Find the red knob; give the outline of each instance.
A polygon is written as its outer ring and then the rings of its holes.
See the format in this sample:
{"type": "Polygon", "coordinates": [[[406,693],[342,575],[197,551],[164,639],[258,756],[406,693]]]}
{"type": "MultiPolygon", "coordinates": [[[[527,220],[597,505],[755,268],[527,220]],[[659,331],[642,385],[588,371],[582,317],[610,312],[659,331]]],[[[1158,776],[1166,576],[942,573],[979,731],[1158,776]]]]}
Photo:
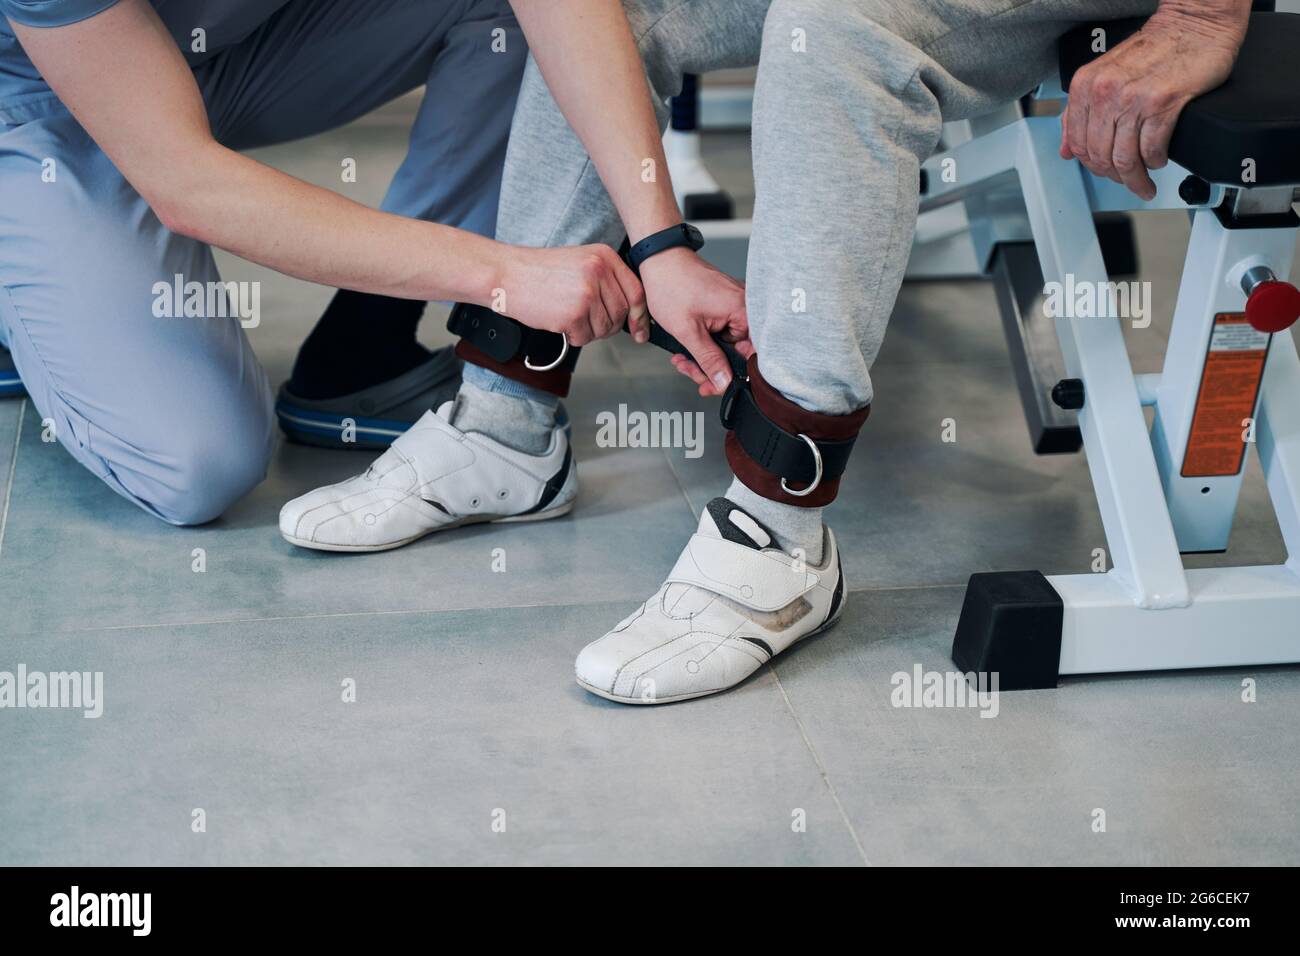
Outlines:
{"type": "Polygon", "coordinates": [[[1246,313],[1248,321],[1256,330],[1270,334],[1282,331],[1300,319],[1300,291],[1288,282],[1278,281],[1265,281],[1256,286],[1247,298],[1246,313]]]}

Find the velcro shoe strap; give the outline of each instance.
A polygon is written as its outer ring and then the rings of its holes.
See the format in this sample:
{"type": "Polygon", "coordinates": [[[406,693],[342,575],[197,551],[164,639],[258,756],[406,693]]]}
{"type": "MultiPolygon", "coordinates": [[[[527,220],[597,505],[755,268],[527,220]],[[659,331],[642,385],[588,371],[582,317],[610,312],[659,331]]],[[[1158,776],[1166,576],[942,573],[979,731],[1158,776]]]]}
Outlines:
{"type": "Polygon", "coordinates": [[[775,611],[785,607],[818,584],[820,575],[809,569],[799,570],[794,558],[778,552],[756,550],[734,542],[695,533],[691,538],[668,577],[669,582],[693,585],[728,598],[756,611],[775,611]]]}
{"type": "Polygon", "coordinates": [[[422,488],[453,473],[474,464],[477,457],[476,450],[467,443],[464,435],[430,410],[409,430],[394,440],[388,452],[399,455],[415,473],[418,487],[422,488]]]}

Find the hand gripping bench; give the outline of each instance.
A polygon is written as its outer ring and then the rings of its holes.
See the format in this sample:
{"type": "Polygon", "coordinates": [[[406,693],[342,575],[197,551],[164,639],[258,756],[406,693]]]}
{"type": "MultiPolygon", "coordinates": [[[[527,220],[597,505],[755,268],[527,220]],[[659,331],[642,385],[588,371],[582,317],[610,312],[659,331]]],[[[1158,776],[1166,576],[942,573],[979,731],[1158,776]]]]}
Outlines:
{"type": "MultiPolygon", "coordinates": [[[[1300,224],[1292,205],[1300,195],[1300,88],[1293,66],[1300,49],[1300,15],[1254,12],[1233,76],[1223,86],[1189,103],[1177,124],[1167,168],[1151,172],[1159,195],[1149,203],[1059,157],[1060,116],[1031,115],[1033,104],[1017,105],[1015,115],[972,125],[969,138],[925,162],[922,217],[961,203],[978,267],[994,276],[1035,448],[1041,452],[1085,449],[1113,567],[1099,574],[1044,575],[1036,571],[978,573],[970,579],[951,654],[963,672],[998,672],[1002,689],[1053,687],[1062,675],[1300,662],[1300,362],[1290,328],[1300,314],[1300,292],[1287,282],[1300,224]],[[1190,210],[1191,235],[1163,367],[1159,374],[1134,376],[1122,335],[1123,316],[1027,308],[1048,282],[1065,289],[1111,289],[1094,218],[1097,214],[1171,208],[1190,210]],[[1246,458],[1252,447],[1259,457],[1289,558],[1278,566],[1184,569],[1182,553],[1226,551],[1246,458]],[[1150,429],[1143,408],[1155,409],[1150,429]]],[[[1060,43],[1060,87],[1039,89],[1037,99],[1061,98],[1079,67],[1141,27],[1137,20],[1081,25],[1060,43]]]]}

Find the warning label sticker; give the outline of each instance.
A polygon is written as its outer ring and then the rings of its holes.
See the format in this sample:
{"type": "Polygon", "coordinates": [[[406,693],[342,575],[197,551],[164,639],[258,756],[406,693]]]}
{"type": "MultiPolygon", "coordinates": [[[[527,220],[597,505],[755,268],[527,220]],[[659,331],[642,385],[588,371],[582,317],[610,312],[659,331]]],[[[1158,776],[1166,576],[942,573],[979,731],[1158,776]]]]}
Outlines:
{"type": "Polygon", "coordinates": [[[1271,336],[1250,326],[1244,313],[1221,313],[1216,316],[1209,343],[1181,473],[1183,477],[1210,477],[1234,475],[1241,470],[1249,431],[1261,382],[1271,336]]]}

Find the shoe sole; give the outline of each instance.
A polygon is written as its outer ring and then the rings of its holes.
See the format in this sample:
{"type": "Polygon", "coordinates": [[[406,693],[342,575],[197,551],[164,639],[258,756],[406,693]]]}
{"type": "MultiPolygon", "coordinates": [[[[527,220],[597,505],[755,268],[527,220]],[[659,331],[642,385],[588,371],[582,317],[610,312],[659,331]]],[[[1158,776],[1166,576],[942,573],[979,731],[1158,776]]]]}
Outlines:
{"type": "Polygon", "coordinates": [[[403,408],[418,418],[424,410],[452,397],[460,381],[461,365],[448,348],[429,353],[428,359],[408,371],[355,393],[326,400],[311,400],[300,398],[292,393],[287,382],[278,389],[275,410],[280,426],[290,441],[320,447],[382,450],[413,425],[399,409],[403,408]],[[350,424],[349,441],[343,441],[345,420],[350,424]],[[395,419],[384,418],[384,414],[396,414],[395,419]]]}
{"type": "Polygon", "coordinates": [[[415,423],[393,420],[373,419],[309,411],[282,402],[277,404],[276,413],[282,430],[289,439],[297,443],[319,447],[365,450],[383,450],[415,423]],[[352,418],[355,441],[345,442],[342,438],[345,418],[352,418]]]}
{"type": "MultiPolygon", "coordinates": [[[[744,681],[722,688],[648,700],[640,698],[620,697],[587,683],[575,675],[576,683],[589,692],[604,699],[620,704],[650,706],[679,702],[722,693],[732,690],[744,681]]],[[[803,641],[821,634],[831,629],[841,619],[846,600],[842,598],[837,613],[817,628],[798,638],[780,653],[784,653],[803,641]]],[[[775,655],[766,663],[770,664],[779,655],[775,655]]]]}
{"type": "Polygon", "coordinates": [[[341,553],[373,553],[393,550],[408,545],[437,532],[483,523],[521,523],[541,521],[563,516],[573,509],[576,498],[561,506],[533,514],[497,517],[480,516],[463,518],[451,523],[437,527],[397,541],[374,545],[336,545],[311,541],[293,536],[281,531],[282,538],[290,543],[307,549],[341,553]]]}

